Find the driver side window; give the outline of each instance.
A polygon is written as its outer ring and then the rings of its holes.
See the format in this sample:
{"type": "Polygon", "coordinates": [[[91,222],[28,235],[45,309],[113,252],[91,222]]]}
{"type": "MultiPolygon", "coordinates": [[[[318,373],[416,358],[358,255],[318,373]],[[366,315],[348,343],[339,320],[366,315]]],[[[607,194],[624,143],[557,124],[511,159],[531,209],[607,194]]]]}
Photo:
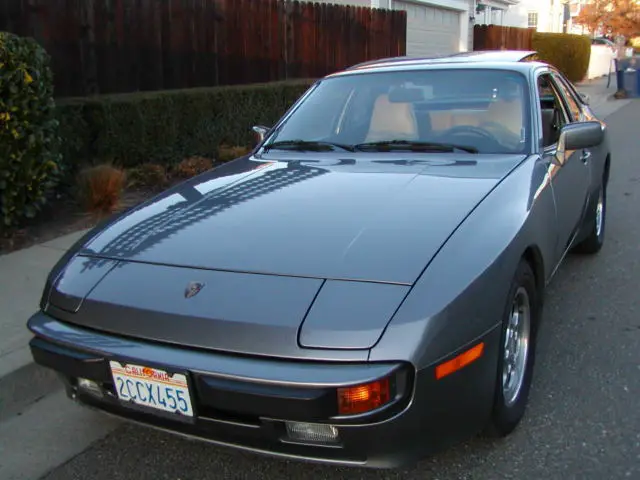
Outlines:
{"type": "Polygon", "coordinates": [[[583,120],[583,116],[581,107],[579,106],[579,102],[571,90],[566,83],[567,82],[556,73],[554,76],[554,79],[559,89],[562,93],[566,101],[566,105],[571,113],[571,120],[574,122],[578,122],[583,120]]]}
{"type": "Polygon", "coordinates": [[[550,74],[542,74],[538,79],[538,87],[542,120],[543,146],[547,148],[557,143],[562,129],[568,122],[568,118],[562,101],[557,89],[554,84],[550,74]]]}

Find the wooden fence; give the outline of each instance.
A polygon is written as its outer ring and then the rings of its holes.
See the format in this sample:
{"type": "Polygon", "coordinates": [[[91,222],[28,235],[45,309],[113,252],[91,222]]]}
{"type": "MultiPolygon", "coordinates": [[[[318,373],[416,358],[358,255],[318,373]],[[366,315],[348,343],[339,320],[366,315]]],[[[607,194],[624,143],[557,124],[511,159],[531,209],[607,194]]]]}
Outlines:
{"type": "Polygon", "coordinates": [[[474,28],[474,50],[532,50],[532,40],[535,30],[526,28],[506,27],[495,25],[476,25],[474,28]]]}
{"type": "Polygon", "coordinates": [[[0,30],[33,37],[41,43],[51,55],[58,97],[264,82],[296,78],[315,78],[359,62],[406,53],[406,12],[277,0],[0,0],[0,30]]]}

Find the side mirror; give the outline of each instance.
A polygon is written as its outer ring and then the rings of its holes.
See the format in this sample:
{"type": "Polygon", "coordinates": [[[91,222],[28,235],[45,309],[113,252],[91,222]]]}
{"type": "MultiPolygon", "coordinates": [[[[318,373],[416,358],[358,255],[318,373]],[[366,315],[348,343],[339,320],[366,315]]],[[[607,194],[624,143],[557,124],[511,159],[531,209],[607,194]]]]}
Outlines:
{"type": "Polygon", "coordinates": [[[257,126],[253,126],[252,130],[256,133],[258,138],[258,142],[262,142],[269,131],[271,127],[268,127],[259,125],[257,126]]]}
{"type": "Polygon", "coordinates": [[[604,139],[604,129],[601,123],[594,121],[580,123],[568,124],[561,130],[556,150],[552,160],[555,164],[560,166],[564,164],[567,158],[567,152],[570,152],[597,147],[601,144],[604,139]]]}
{"type": "Polygon", "coordinates": [[[579,94],[584,104],[589,105],[590,101],[590,98],[588,94],[581,92],[579,92],[579,94]]]}
{"type": "Polygon", "coordinates": [[[601,123],[596,121],[585,122],[566,125],[562,130],[560,135],[559,144],[563,146],[565,151],[571,151],[592,148],[599,146],[604,141],[604,131],[601,123]]]}

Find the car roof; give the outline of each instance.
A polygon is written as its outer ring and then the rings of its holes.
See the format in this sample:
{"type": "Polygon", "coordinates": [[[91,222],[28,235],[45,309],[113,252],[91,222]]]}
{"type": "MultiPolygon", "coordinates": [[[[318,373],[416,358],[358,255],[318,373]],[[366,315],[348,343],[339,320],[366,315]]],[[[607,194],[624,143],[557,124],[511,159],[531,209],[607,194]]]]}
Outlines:
{"type": "Polygon", "coordinates": [[[443,67],[461,67],[474,66],[522,70],[529,70],[544,63],[533,61],[536,51],[497,50],[495,51],[475,51],[446,55],[426,57],[405,56],[379,59],[357,64],[339,72],[333,73],[330,77],[357,73],[386,71],[443,67]]]}

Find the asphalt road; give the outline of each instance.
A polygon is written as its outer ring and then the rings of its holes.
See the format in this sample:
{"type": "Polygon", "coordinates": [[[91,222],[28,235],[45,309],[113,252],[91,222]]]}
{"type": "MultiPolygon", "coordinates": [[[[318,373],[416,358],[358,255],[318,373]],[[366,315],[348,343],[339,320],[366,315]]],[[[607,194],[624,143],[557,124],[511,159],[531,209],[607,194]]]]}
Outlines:
{"type": "Polygon", "coordinates": [[[301,478],[328,479],[488,479],[564,479],[640,479],[640,129],[640,103],[633,102],[608,118],[614,147],[608,209],[606,246],[595,258],[569,257],[549,289],[530,406],[523,424],[507,439],[495,442],[473,439],[403,471],[379,471],[344,469],[277,460],[225,450],[136,426],[125,425],[47,476],[46,480],[93,479],[270,479],[301,478]]]}

